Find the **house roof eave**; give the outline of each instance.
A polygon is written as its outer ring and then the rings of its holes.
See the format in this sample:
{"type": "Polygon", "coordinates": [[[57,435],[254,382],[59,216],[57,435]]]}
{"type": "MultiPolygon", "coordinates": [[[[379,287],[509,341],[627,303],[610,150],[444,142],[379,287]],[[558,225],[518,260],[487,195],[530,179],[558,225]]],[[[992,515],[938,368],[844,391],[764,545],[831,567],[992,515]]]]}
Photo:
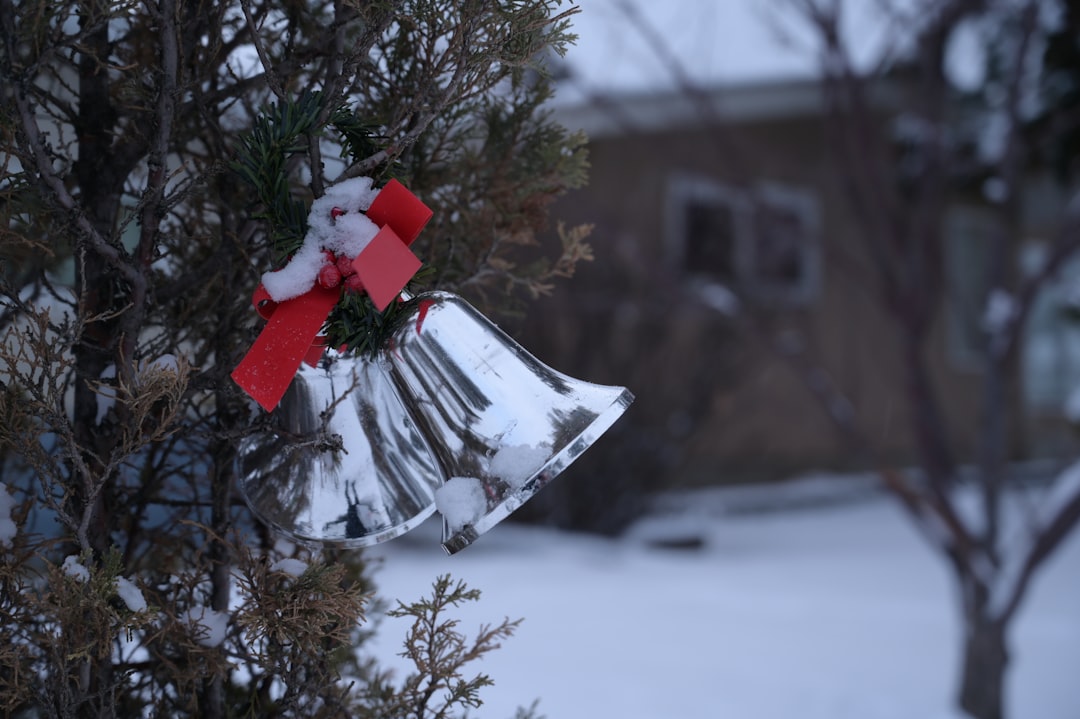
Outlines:
{"type": "Polygon", "coordinates": [[[723,122],[743,122],[817,115],[823,111],[824,102],[820,83],[814,79],[727,84],[710,88],[679,90],[675,89],[641,92],[615,92],[597,91],[577,92],[577,99],[554,107],[554,118],[569,130],[581,130],[593,138],[662,131],[712,125],[723,122]]]}
{"type": "MultiPolygon", "coordinates": [[[[553,118],[570,131],[582,131],[593,139],[635,134],[646,134],[713,126],[720,124],[758,122],[820,116],[826,112],[826,100],[821,79],[807,78],[724,84],[709,88],[673,89],[643,92],[574,91],[575,99],[558,103],[553,109],[553,118]]],[[[892,82],[876,82],[870,97],[872,105],[883,108],[895,105],[897,87],[892,82]]]]}

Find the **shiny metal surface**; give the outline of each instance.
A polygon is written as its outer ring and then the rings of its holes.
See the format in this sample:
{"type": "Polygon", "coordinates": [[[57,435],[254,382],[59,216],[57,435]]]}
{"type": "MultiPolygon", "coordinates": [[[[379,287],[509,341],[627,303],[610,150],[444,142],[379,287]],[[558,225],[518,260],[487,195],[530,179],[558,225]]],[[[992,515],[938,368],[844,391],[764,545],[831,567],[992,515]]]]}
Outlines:
{"type": "Polygon", "coordinates": [[[263,520],[297,540],[327,542],[347,547],[367,546],[401,536],[435,511],[434,494],[443,477],[426,440],[403,406],[390,379],[385,361],[341,357],[330,351],[329,369],[316,369],[303,365],[274,414],[282,429],[281,433],[267,433],[245,439],[238,449],[238,487],[252,510],[263,520]],[[339,436],[344,451],[332,449],[317,439],[327,412],[325,437],[339,436]]]}
{"type": "Polygon", "coordinates": [[[624,387],[603,386],[572,378],[547,367],[457,295],[441,292],[418,294],[404,323],[395,331],[385,352],[399,395],[428,441],[445,478],[465,477],[480,480],[484,504],[475,521],[452,528],[444,518],[443,545],[449,554],[462,550],[524,503],[593,444],[629,406],[634,396],[624,387]]]}

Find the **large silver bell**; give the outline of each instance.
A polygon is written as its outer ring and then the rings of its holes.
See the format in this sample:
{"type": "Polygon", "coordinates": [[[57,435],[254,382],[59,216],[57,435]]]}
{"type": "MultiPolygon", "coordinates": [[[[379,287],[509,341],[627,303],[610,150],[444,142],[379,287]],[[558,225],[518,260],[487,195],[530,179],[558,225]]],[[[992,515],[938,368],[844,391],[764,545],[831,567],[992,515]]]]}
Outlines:
{"type": "Polygon", "coordinates": [[[411,530],[435,511],[434,494],[443,479],[427,442],[398,397],[383,361],[377,359],[341,358],[331,351],[328,368],[301,367],[274,414],[282,431],[259,434],[242,440],[238,451],[239,489],[254,513],[279,530],[302,542],[328,542],[347,547],[367,546],[391,539],[411,530]],[[332,448],[340,440],[340,449],[332,448]]]}
{"type": "Polygon", "coordinates": [[[414,297],[402,325],[396,329],[385,351],[400,396],[428,441],[447,481],[437,494],[437,504],[443,517],[443,546],[450,555],[464,548],[528,500],[595,442],[629,406],[634,397],[626,388],[600,385],[571,378],[544,365],[461,298],[446,292],[430,292],[414,297]]]}

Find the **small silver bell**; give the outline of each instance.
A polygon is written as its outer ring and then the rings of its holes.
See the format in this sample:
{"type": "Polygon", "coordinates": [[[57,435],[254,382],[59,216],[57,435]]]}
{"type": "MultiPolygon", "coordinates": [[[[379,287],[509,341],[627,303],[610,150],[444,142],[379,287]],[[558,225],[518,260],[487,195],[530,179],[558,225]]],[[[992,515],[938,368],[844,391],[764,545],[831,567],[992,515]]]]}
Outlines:
{"type": "Polygon", "coordinates": [[[254,513],[271,525],[301,542],[314,541],[332,543],[347,547],[368,546],[397,537],[415,527],[435,511],[434,493],[443,478],[426,440],[399,399],[384,362],[377,359],[341,358],[331,351],[328,370],[302,366],[275,412],[282,431],[247,437],[238,448],[239,490],[254,513]],[[339,436],[342,448],[334,450],[316,439],[325,419],[325,437],[339,436]]]}
{"type": "Polygon", "coordinates": [[[626,388],[600,385],[571,378],[543,364],[460,297],[443,291],[418,294],[384,351],[400,397],[429,443],[447,483],[437,491],[437,502],[443,517],[443,546],[450,555],[464,548],[524,503],[594,443],[627,409],[634,397],[626,388]]]}

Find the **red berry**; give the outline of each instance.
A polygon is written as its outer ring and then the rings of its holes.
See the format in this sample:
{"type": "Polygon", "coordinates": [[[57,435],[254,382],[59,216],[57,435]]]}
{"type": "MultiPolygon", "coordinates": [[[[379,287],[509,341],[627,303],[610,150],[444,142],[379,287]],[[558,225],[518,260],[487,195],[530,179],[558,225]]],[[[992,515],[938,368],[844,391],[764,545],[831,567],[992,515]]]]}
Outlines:
{"type": "Polygon", "coordinates": [[[364,287],[359,275],[355,274],[350,275],[345,278],[345,289],[351,292],[359,292],[363,291],[364,287]]]}
{"type": "Polygon", "coordinates": [[[342,255],[337,257],[336,264],[337,269],[338,269],[343,277],[349,277],[356,274],[356,271],[352,264],[352,260],[346,256],[342,255]]]}
{"type": "Polygon", "coordinates": [[[342,208],[336,207],[331,208],[331,216],[332,220],[336,220],[340,216],[347,213],[342,208]]]}
{"type": "Polygon", "coordinates": [[[318,276],[318,282],[324,289],[331,289],[338,286],[341,282],[342,276],[340,272],[334,264],[326,264],[320,270],[318,276]]]}

